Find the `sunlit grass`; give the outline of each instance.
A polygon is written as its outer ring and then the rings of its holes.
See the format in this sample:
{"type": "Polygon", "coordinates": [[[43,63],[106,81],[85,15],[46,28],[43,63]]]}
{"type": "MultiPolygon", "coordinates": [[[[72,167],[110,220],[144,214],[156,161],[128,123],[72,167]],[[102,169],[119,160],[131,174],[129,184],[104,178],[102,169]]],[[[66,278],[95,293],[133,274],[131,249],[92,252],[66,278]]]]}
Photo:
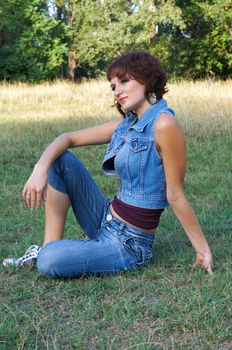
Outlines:
{"type": "Polygon", "coordinates": [[[170,85],[170,90],[168,96],[168,100],[176,112],[186,131],[196,136],[213,134],[218,133],[227,133],[232,131],[232,112],[231,114],[232,107],[232,80],[227,81],[215,81],[187,82],[181,82],[177,84],[170,85]]]}
{"type": "MultiPolygon", "coordinates": [[[[17,84],[13,85],[9,84],[4,84],[0,85],[0,104],[1,114],[0,123],[7,123],[10,121],[40,121],[67,120],[81,118],[94,118],[97,122],[103,119],[110,119],[116,116],[117,112],[111,107],[113,103],[113,98],[108,81],[103,80],[86,81],[80,84],[74,84],[66,82],[46,83],[37,85],[17,84]]],[[[223,132],[227,132],[232,129],[232,116],[231,112],[232,108],[232,80],[223,81],[182,82],[168,85],[169,91],[165,97],[168,101],[170,105],[176,112],[178,118],[181,122],[187,132],[199,134],[203,134],[223,132]]]]}

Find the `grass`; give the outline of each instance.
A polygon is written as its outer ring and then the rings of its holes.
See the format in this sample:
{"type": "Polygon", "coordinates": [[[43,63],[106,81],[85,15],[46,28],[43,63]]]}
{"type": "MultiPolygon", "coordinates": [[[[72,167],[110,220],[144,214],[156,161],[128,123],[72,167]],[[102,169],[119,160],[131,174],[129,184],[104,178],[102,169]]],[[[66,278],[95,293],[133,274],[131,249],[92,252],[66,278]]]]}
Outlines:
{"type": "MultiPolygon", "coordinates": [[[[232,315],[231,298],[232,293],[231,272],[232,227],[231,203],[232,199],[231,181],[232,117],[232,81],[170,84],[167,98],[184,128],[188,139],[188,172],[186,178],[186,193],[197,214],[214,254],[215,272],[211,277],[200,268],[193,270],[189,267],[194,261],[194,252],[181,227],[169,209],[163,214],[151,264],[141,269],[115,276],[93,277],[59,281],[46,278],[39,274],[36,269],[26,268],[21,270],[0,267],[0,350],[24,349],[53,350],[89,349],[158,350],[231,350],[232,315]]],[[[1,241],[0,257],[18,256],[31,244],[41,244],[44,224],[43,210],[28,211],[21,199],[21,190],[41,152],[54,137],[65,131],[86,127],[114,117],[117,113],[110,107],[112,99],[108,84],[103,81],[83,82],[77,86],[61,82],[31,86],[21,85],[0,85],[0,212],[1,241]]],[[[103,176],[100,166],[105,146],[81,148],[75,151],[85,163],[105,194],[110,197],[114,195],[117,184],[114,179],[103,176]]],[[[83,237],[70,212],[66,229],[66,237],[83,237]]]]}

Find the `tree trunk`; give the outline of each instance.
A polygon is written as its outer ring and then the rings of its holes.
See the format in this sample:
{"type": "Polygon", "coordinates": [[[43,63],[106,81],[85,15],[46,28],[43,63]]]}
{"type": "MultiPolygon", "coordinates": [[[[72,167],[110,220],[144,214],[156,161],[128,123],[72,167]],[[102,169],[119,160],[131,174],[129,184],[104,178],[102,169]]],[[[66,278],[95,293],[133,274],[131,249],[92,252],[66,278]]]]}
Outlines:
{"type": "MultiPolygon", "coordinates": [[[[76,54],[72,47],[73,41],[73,39],[69,38],[68,47],[69,47],[68,58],[67,77],[70,80],[74,81],[75,77],[76,61],[76,54]]],[[[73,7],[72,1],[68,1],[67,3],[66,12],[67,21],[70,26],[74,25],[73,24],[74,19],[73,16],[73,10],[72,5],[73,7]]]]}
{"type": "Polygon", "coordinates": [[[74,80],[75,78],[76,61],[76,57],[75,52],[74,50],[70,49],[68,55],[68,65],[67,78],[70,80],[74,80]]]}

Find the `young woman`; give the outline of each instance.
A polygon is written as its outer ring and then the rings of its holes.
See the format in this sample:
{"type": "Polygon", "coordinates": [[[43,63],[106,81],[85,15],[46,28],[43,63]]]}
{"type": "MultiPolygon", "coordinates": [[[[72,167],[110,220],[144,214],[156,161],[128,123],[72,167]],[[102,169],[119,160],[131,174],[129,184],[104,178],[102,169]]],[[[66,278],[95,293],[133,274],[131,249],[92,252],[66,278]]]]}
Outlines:
{"type": "Polygon", "coordinates": [[[128,270],[146,263],[151,259],[156,230],[163,210],[170,205],[189,238],[196,252],[196,265],[200,263],[210,274],[212,270],[212,258],[210,249],[193,210],[185,196],[183,188],[186,162],[186,151],[184,134],[173,113],[162,96],[166,91],[166,75],[159,61],[147,52],[133,52],[117,57],[109,67],[107,73],[117,106],[123,117],[94,127],[64,134],[58,137],[48,146],[36,165],[23,190],[23,196],[29,209],[39,208],[42,200],[46,196],[45,207],[46,224],[43,248],[32,246],[20,259],[6,259],[3,264],[21,266],[30,264],[37,259],[37,268],[45,275],[57,278],[73,277],[92,274],[98,275],[128,270]],[[116,175],[119,179],[119,186],[116,196],[109,201],[101,192],[83,164],[71,153],[66,149],[87,145],[96,145],[109,143],[102,166],[105,175],[116,175]],[[85,240],[62,240],[67,211],[71,205],[78,222],[89,238],[85,240]]]}

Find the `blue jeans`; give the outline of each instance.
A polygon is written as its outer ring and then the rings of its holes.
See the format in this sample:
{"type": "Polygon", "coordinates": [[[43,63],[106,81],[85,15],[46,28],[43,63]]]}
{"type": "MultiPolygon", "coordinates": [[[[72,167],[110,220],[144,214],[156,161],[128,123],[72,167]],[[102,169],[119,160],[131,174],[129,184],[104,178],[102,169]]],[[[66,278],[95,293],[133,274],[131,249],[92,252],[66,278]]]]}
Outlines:
{"type": "Polygon", "coordinates": [[[58,191],[68,194],[70,199],[72,208],[78,222],[89,238],[85,240],[74,239],[66,240],[58,240],[50,242],[40,250],[37,260],[38,269],[45,275],[57,278],[68,278],[94,274],[99,275],[129,270],[136,266],[140,266],[148,262],[152,256],[152,248],[154,241],[154,235],[139,230],[128,225],[113,217],[109,209],[110,201],[102,194],[94,181],[82,163],[71,153],[67,151],[54,162],[49,171],[49,184],[58,191]]]}

